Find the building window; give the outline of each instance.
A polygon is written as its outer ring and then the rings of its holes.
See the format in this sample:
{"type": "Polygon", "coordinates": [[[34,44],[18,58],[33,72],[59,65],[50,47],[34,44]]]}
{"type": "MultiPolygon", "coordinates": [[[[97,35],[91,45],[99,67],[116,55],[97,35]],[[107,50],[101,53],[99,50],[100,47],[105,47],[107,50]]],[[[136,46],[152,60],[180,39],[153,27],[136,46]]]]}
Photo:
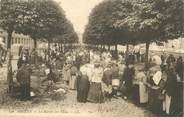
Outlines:
{"type": "Polygon", "coordinates": [[[13,43],[17,44],[17,38],[15,38],[15,42],[13,43]]]}
{"type": "Polygon", "coordinates": [[[18,44],[20,44],[20,38],[18,38],[18,44]]]}

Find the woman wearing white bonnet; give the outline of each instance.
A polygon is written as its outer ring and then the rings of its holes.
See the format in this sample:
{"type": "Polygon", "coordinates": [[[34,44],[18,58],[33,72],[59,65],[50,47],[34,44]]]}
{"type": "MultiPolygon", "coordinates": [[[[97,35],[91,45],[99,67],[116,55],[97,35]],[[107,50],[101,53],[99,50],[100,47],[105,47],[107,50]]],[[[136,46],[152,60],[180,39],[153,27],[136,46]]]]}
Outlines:
{"type": "Polygon", "coordinates": [[[88,97],[88,101],[95,103],[100,103],[104,102],[104,99],[102,91],[102,84],[101,86],[103,74],[103,69],[100,65],[100,62],[99,61],[95,61],[94,66],[94,70],[93,68],[90,80],[90,87],[88,97]]]}

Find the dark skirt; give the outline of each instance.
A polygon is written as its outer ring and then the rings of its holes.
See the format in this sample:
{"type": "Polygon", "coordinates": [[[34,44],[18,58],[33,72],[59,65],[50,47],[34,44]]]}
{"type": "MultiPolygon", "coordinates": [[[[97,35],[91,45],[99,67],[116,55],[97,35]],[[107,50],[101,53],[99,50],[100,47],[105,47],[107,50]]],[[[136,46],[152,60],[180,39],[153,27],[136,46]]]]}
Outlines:
{"type": "Polygon", "coordinates": [[[83,77],[78,77],[77,80],[77,101],[80,102],[84,102],[84,104],[87,100],[89,90],[89,86],[90,84],[87,76],[85,75],[81,76],[83,77]]]}
{"type": "Polygon", "coordinates": [[[140,99],[139,90],[139,85],[135,84],[133,87],[133,102],[137,105],[141,104],[140,103],[140,99]]]}
{"type": "Polygon", "coordinates": [[[97,83],[93,82],[90,84],[90,87],[88,97],[88,101],[89,101],[93,103],[103,103],[104,101],[104,96],[103,96],[101,83],[97,83]]]}
{"type": "Polygon", "coordinates": [[[22,101],[26,101],[26,100],[30,99],[30,84],[21,84],[21,99],[22,101]]]}
{"type": "Polygon", "coordinates": [[[159,114],[160,112],[161,114],[162,108],[162,100],[158,99],[160,92],[159,90],[151,89],[149,89],[149,107],[151,110],[152,111],[155,113],[159,114]]]}

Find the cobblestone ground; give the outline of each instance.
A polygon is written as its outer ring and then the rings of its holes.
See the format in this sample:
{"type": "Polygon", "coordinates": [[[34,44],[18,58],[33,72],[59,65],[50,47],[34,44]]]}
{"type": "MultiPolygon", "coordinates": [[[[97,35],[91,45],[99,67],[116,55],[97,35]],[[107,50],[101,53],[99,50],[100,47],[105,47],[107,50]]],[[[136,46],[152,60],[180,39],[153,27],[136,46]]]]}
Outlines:
{"type": "MultiPolygon", "coordinates": [[[[48,99],[47,99],[41,101],[37,100],[33,100],[25,102],[19,101],[15,99],[8,98],[6,95],[5,90],[7,86],[6,81],[6,66],[2,67],[4,68],[0,68],[0,113],[4,113],[4,112],[13,114],[16,113],[32,113],[36,114],[43,113],[60,113],[68,115],[73,114],[71,115],[80,117],[83,115],[86,117],[90,116],[97,117],[157,117],[150,112],[151,111],[146,110],[143,108],[138,107],[131,103],[119,98],[120,99],[114,99],[109,102],[103,103],[104,104],[82,103],[78,103],[76,100],[76,91],[69,91],[65,100],[63,101],[52,101],[48,99]]],[[[3,117],[3,115],[0,116],[3,117]]],[[[61,117],[66,117],[64,116],[63,116],[61,117]]]]}

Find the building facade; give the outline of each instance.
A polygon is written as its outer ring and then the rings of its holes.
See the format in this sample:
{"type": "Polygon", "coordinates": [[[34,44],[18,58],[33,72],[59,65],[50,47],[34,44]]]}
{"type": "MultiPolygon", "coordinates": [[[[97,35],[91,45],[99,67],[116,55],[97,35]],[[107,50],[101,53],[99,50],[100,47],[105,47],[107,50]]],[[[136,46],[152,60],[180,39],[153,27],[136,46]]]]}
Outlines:
{"type": "Polygon", "coordinates": [[[184,49],[184,38],[177,38],[179,39],[171,40],[170,40],[166,43],[164,45],[165,48],[169,48],[180,49],[184,49]]]}
{"type": "MultiPolygon", "coordinates": [[[[21,34],[13,33],[12,36],[11,45],[12,43],[11,47],[12,53],[13,53],[17,54],[20,46],[25,47],[31,49],[33,46],[33,41],[29,36],[21,34]]],[[[7,32],[0,28],[0,39],[1,39],[0,41],[4,43],[5,49],[7,46],[8,36],[7,32]]]]}

